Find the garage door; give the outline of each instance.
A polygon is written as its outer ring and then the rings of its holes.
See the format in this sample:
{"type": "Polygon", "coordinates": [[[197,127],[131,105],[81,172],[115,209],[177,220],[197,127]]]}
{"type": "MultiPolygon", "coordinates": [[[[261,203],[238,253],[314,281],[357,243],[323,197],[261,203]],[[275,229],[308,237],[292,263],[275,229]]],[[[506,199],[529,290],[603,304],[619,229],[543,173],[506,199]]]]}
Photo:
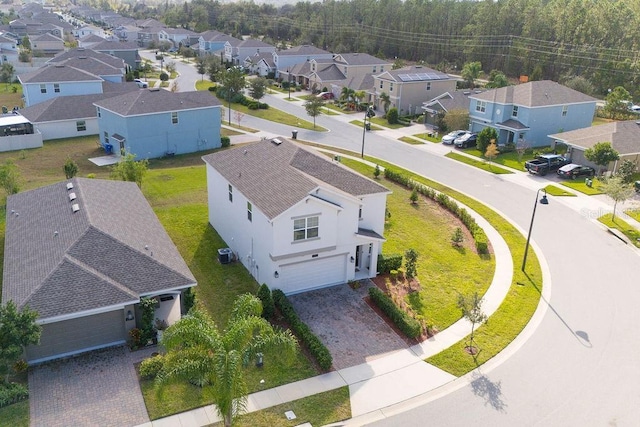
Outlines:
{"type": "Polygon", "coordinates": [[[43,325],[42,330],[40,345],[27,347],[27,360],[31,362],[36,361],[41,361],[61,356],[77,353],[91,349],[126,342],[126,336],[123,309],[105,313],[43,325]]]}
{"type": "Polygon", "coordinates": [[[346,283],[346,254],[337,256],[315,259],[299,263],[281,266],[281,290],[286,294],[295,293],[319,287],[343,283],[346,283]]]}

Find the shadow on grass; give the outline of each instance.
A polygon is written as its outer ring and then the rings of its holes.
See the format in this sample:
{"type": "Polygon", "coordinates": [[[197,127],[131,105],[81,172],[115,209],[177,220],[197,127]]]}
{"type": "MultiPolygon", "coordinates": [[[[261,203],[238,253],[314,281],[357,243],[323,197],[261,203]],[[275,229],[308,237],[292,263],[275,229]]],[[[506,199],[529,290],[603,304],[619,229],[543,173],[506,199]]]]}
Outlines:
{"type": "Polygon", "coordinates": [[[485,375],[478,370],[477,370],[472,373],[472,380],[470,384],[475,395],[484,399],[485,401],[485,406],[489,406],[494,409],[500,412],[504,412],[507,406],[502,397],[501,382],[493,382],[485,375]]]}
{"type": "MultiPolygon", "coordinates": [[[[541,290],[526,272],[523,272],[527,278],[529,282],[536,290],[540,295],[543,302],[547,304],[547,305],[563,324],[567,329],[576,339],[579,343],[585,347],[592,348],[593,346],[589,339],[588,333],[584,331],[578,330],[574,331],[570,326],[551,304],[549,303],[541,292],[541,290]]],[[[527,285],[519,282],[518,285],[527,285]]]]}

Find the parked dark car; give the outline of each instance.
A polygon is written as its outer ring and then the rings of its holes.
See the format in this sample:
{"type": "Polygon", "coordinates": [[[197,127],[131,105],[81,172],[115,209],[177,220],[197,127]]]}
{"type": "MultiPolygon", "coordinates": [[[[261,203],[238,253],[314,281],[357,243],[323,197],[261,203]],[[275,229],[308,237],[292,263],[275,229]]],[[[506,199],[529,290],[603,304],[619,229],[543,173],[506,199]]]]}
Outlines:
{"type": "Polygon", "coordinates": [[[477,138],[477,134],[475,133],[467,133],[462,136],[454,140],[454,144],[456,148],[464,148],[475,147],[476,145],[477,138]]]}
{"type": "Polygon", "coordinates": [[[591,167],[575,164],[568,164],[558,169],[557,173],[560,177],[565,178],[570,178],[574,179],[581,176],[592,177],[595,175],[595,169],[591,167]]]}

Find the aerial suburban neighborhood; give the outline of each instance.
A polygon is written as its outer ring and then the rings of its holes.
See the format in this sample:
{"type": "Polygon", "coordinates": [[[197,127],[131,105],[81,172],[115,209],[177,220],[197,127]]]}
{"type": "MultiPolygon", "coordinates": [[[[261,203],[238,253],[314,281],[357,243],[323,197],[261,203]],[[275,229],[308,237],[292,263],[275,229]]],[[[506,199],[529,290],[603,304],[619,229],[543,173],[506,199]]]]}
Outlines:
{"type": "Polygon", "coordinates": [[[637,40],[621,33],[620,17],[640,18],[633,0],[606,3],[523,0],[516,10],[507,2],[430,0],[423,2],[215,2],[204,0],[185,2],[8,2],[0,4],[0,234],[3,248],[0,311],[0,425],[23,426],[344,426],[496,425],[635,425],[640,415],[637,325],[640,264],[640,74],[636,62],[637,40]]]}

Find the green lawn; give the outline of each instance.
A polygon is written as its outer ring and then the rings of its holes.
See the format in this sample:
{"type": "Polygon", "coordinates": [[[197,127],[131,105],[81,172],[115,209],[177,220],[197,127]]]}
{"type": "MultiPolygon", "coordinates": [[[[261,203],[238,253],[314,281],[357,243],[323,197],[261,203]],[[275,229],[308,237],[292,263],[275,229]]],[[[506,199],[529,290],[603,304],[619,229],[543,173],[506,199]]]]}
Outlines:
{"type": "Polygon", "coordinates": [[[206,79],[202,80],[202,79],[197,81],[196,82],[195,86],[197,91],[204,91],[209,89],[209,87],[214,87],[218,85],[206,79]]]}
{"type": "MultiPolygon", "coordinates": [[[[307,423],[316,426],[327,425],[351,418],[351,411],[348,387],[343,387],[338,389],[318,394],[312,396],[243,415],[236,420],[233,425],[237,427],[271,427],[275,426],[292,427],[307,423]],[[293,411],[297,417],[293,420],[287,420],[284,414],[287,411],[293,411]]],[[[216,426],[222,426],[224,423],[217,423],[216,426]]]]}
{"type": "Polygon", "coordinates": [[[370,122],[377,124],[386,128],[394,129],[398,129],[408,127],[404,125],[399,123],[393,124],[389,124],[386,118],[378,117],[372,117],[370,122]]]}
{"type": "MultiPolygon", "coordinates": [[[[364,126],[364,122],[361,120],[353,120],[349,122],[349,123],[359,127],[361,130],[364,126]]],[[[377,131],[384,130],[384,128],[374,125],[376,124],[371,124],[370,129],[372,131],[377,131]]]]}
{"type": "Polygon", "coordinates": [[[640,222],[640,209],[631,209],[633,210],[628,210],[624,211],[627,215],[639,222],[640,222]]]}
{"type": "Polygon", "coordinates": [[[400,140],[400,141],[408,143],[412,145],[423,145],[425,141],[421,141],[416,139],[412,137],[406,136],[404,136],[397,139],[400,140]]]}
{"type": "Polygon", "coordinates": [[[445,155],[445,156],[461,162],[475,167],[495,174],[509,174],[513,173],[512,171],[502,168],[493,163],[488,163],[490,162],[475,159],[453,151],[445,155]]]}
{"type": "Polygon", "coordinates": [[[23,427],[28,427],[30,418],[29,413],[29,401],[28,400],[20,402],[4,407],[0,408],[0,426],[23,427]]]}
{"type": "Polygon", "coordinates": [[[433,143],[439,143],[442,141],[441,140],[432,136],[431,137],[429,133],[419,133],[421,134],[417,134],[413,135],[413,137],[425,140],[426,141],[433,143]]]}
{"type": "MultiPolygon", "coordinates": [[[[524,166],[525,162],[534,158],[531,150],[528,150],[528,152],[523,154],[519,160],[517,152],[510,152],[500,154],[492,161],[497,164],[515,169],[520,171],[525,170],[524,166]]],[[[479,158],[484,159],[484,153],[481,153],[477,148],[472,148],[470,149],[466,149],[465,153],[472,155],[479,158]]]]}
{"type": "Polygon", "coordinates": [[[594,177],[591,187],[587,186],[585,180],[579,179],[581,180],[566,180],[561,183],[561,185],[568,187],[574,190],[578,191],[587,195],[597,195],[603,193],[599,190],[600,184],[598,179],[594,177]]]}
{"type": "MultiPolygon", "coordinates": [[[[476,200],[434,181],[406,172],[404,173],[418,182],[425,184],[454,198],[482,215],[502,236],[509,247],[513,260],[513,280],[509,291],[504,301],[488,322],[477,330],[475,340],[482,350],[476,361],[464,350],[466,338],[427,360],[427,362],[457,376],[464,375],[493,357],[505,348],[524,328],[534,313],[540,299],[542,287],[542,274],[535,252],[530,249],[525,274],[520,269],[523,256],[526,239],[513,225],[486,206],[476,200]]],[[[381,160],[367,156],[365,159],[386,168],[399,169],[395,166],[381,160]]],[[[374,168],[364,167],[359,171],[372,178],[374,168]]],[[[337,152],[350,153],[345,150],[334,150],[337,152]]]]}
{"type": "Polygon", "coordinates": [[[563,196],[576,197],[577,195],[571,192],[562,189],[554,185],[549,185],[544,188],[549,195],[554,196],[563,196]]]}
{"type": "Polygon", "coordinates": [[[605,225],[610,228],[616,229],[623,233],[636,247],[640,247],[640,231],[630,225],[619,217],[612,219],[612,214],[607,214],[602,216],[597,220],[605,225]]]}

